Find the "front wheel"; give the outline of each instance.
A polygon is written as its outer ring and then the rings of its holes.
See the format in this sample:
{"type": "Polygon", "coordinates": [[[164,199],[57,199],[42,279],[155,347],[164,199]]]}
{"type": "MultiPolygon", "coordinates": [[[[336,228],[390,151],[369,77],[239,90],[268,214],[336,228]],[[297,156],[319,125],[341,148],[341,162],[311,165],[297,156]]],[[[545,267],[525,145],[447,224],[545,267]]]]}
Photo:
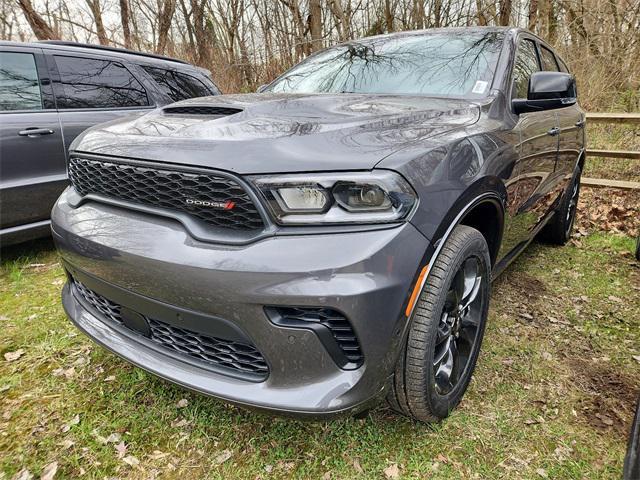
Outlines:
{"type": "Polygon", "coordinates": [[[392,408],[401,413],[425,422],[436,421],[446,417],[461,400],[470,381],[478,356],[488,314],[491,266],[488,246],[482,234],[473,228],[461,225],[456,227],[446,242],[431,268],[410,321],[408,334],[394,372],[391,388],[387,398],[392,408]]]}

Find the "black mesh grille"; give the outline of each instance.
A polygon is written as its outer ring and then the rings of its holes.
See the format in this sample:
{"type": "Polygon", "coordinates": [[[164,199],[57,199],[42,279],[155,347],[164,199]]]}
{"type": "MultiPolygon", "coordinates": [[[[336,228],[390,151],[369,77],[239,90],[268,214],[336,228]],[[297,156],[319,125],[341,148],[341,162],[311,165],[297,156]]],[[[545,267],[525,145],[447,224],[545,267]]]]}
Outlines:
{"type": "Polygon", "coordinates": [[[329,329],[338,345],[348,360],[358,366],[363,363],[363,356],[358,339],[348,319],[341,313],[333,309],[320,307],[274,307],[284,321],[290,320],[299,321],[320,323],[329,329]]]}
{"type": "Polygon", "coordinates": [[[167,107],[162,111],[166,114],[179,114],[198,115],[221,116],[227,116],[236,114],[243,111],[240,109],[228,107],[195,106],[177,106],[175,107],[167,107]]]}
{"type": "Polygon", "coordinates": [[[69,174],[71,182],[79,195],[96,194],[111,198],[187,213],[209,225],[236,230],[255,230],[263,228],[263,221],[252,200],[242,186],[232,179],[212,174],[194,173],[94,160],[78,157],[71,157],[69,167],[69,174]]]}
{"type": "MultiPolygon", "coordinates": [[[[150,340],[162,347],[176,351],[202,362],[238,371],[257,375],[262,378],[266,378],[268,371],[268,367],[262,355],[253,345],[209,336],[189,330],[173,326],[157,320],[145,317],[149,325],[151,332],[150,340]]],[[[119,325],[124,325],[121,315],[121,306],[93,291],[77,280],[73,279],[74,286],[84,300],[107,319],[119,325]]]]}
{"type": "Polygon", "coordinates": [[[152,334],[152,340],[163,346],[204,361],[241,371],[266,375],[269,370],[263,357],[253,346],[207,336],[181,328],[175,327],[160,321],[148,319],[152,334]]]}

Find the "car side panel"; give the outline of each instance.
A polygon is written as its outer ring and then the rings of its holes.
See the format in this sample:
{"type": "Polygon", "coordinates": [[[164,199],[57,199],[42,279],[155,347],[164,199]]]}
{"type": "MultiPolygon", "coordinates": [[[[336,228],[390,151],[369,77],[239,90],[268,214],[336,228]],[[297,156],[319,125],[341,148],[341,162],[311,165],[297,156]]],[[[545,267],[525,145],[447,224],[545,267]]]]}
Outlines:
{"type": "MultiPolygon", "coordinates": [[[[66,167],[61,128],[57,112],[52,107],[49,77],[40,49],[20,46],[3,46],[1,51],[34,55],[43,103],[43,110],[5,111],[0,113],[0,201],[1,208],[0,229],[29,230],[29,225],[49,219],[51,207],[66,185],[66,167]],[[28,129],[43,129],[45,133],[30,136],[23,133],[28,129]]],[[[7,244],[8,238],[1,230],[3,244],[7,244]]]]}
{"type": "Polygon", "coordinates": [[[562,178],[562,186],[566,187],[571,178],[580,156],[584,150],[584,131],[585,121],[584,113],[578,105],[574,104],[572,106],[556,110],[558,116],[560,132],[559,139],[559,149],[556,167],[557,172],[562,178]]]}
{"type": "Polygon", "coordinates": [[[500,257],[507,255],[513,250],[527,243],[553,206],[557,196],[557,190],[560,180],[555,172],[558,144],[558,134],[551,135],[558,127],[555,111],[544,111],[521,114],[514,130],[520,134],[519,156],[514,174],[507,183],[508,198],[507,203],[508,215],[511,221],[503,238],[500,257]]]}

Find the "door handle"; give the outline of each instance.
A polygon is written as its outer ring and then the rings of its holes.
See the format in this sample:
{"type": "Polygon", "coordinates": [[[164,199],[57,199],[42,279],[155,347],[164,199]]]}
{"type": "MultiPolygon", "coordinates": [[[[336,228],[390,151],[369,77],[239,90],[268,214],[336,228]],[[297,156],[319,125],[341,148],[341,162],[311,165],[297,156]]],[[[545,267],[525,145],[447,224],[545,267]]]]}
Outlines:
{"type": "Polygon", "coordinates": [[[54,132],[53,130],[46,128],[31,127],[24,130],[19,131],[18,134],[20,136],[27,136],[31,138],[35,138],[36,136],[49,135],[53,134],[54,132]]]}
{"type": "Polygon", "coordinates": [[[547,134],[551,136],[556,136],[560,133],[560,129],[557,127],[553,127],[547,131],[547,134]]]}
{"type": "Polygon", "coordinates": [[[585,125],[585,120],[580,120],[575,123],[575,126],[579,128],[583,128],[585,125]]]}

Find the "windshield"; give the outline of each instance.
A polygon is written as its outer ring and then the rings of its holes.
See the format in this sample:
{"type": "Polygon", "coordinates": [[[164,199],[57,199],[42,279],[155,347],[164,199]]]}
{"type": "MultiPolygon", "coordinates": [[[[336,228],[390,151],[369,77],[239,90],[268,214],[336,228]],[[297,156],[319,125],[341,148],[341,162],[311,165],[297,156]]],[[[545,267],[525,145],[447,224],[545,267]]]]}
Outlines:
{"type": "Polygon", "coordinates": [[[266,91],[290,93],[365,93],[479,98],[486,96],[489,90],[502,44],[503,35],[499,32],[472,32],[462,30],[454,32],[413,34],[403,36],[383,37],[345,44],[320,52],[294,67],[270,85],[266,91]]]}

